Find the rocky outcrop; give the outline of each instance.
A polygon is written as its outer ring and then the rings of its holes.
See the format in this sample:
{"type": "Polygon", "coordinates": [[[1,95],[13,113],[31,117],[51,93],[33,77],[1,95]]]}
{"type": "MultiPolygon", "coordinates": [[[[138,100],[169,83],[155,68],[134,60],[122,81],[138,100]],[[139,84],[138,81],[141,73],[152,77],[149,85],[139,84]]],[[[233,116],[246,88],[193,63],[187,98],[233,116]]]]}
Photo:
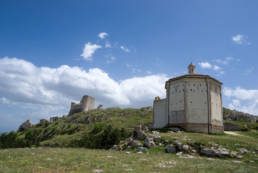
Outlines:
{"type": "Polygon", "coordinates": [[[26,120],[25,122],[21,124],[18,130],[19,131],[23,131],[31,127],[32,127],[32,122],[31,124],[30,120],[26,120]]]}
{"type": "Polygon", "coordinates": [[[147,136],[147,135],[144,131],[142,126],[140,125],[136,127],[135,128],[133,133],[133,137],[136,139],[140,140],[144,140],[147,136]]]}
{"type": "Polygon", "coordinates": [[[241,111],[232,110],[225,108],[223,108],[223,119],[226,120],[241,121],[257,122],[258,122],[258,116],[252,115],[247,113],[239,112],[241,111]]]}
{"type": "Polygon", "coordinates": [[[144,145],[148,148],[150,148],[156,146],[155,142],[154,142],[153,138],[145,138],[144,143],[144,145]]]}
{"type": "Polygon", "coordinates": [[[95,103],[95,99],[93,97],[86,95],[84,95],[81,100],[79,104],[77,104],[73,102],[71,103],[71,107],[69,112],[69,116],[70,115],[81,112],[86,112],[90,110],[94,109],[95,103]]]}

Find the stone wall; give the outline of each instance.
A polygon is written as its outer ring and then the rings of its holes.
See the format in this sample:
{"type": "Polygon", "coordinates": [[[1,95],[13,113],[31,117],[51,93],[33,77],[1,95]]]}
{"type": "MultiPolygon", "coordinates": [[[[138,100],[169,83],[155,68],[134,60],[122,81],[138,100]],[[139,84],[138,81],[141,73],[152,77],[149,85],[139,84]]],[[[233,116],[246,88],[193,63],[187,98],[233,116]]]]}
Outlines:
{"type": "Polygon", "coordinates": [[[168,122],[168,114],[167,109],[168,111],[168,106],[167,99],[162,99],[160,100],[155,100],[153,104],[153,128],[162,128],[166,126],[167,126],[168,122]]]}
{"type": "Polygon", "coordinates": [[[211,107],[211,124],[221,126],[223,126],[223,114],[222,105],[221,90],[221,86],[216,83],[212,81],[211,83],[210,81],[210,87],[211,107]]]}
{"type": "Polygon", "coordinates": [[[192,78],[194,79],[186,79],[185,97],[186,101],[186,115],[187,123],[202,123],[207,124],[208,122],[208,105],[207,88],[206,84],[205,79],[198,79],[192,78]]]}
{"type": "Polygon", "coordinates": [[[72,101],[70,111],[69,110],[69,115],[71,115],[75,113],[84,112],[86,112],[90,110],[94,109],[95,105],[95,99],[93,97],[86,95],[84,96],[83,96],[79,104],[73,103],[72,101]]]}
{"type": "Polygon", "coordinates": [[[169,123],[184,123],[185,121],[185,114],[184,109],[185,111],[185,104],[184,94],[185,84],[184,79],[182,79],[180,80],[171,82],[168,89],[169,92],[166,94],[168,94],[167,99],[168,97],[169,107],[169,123]]]}

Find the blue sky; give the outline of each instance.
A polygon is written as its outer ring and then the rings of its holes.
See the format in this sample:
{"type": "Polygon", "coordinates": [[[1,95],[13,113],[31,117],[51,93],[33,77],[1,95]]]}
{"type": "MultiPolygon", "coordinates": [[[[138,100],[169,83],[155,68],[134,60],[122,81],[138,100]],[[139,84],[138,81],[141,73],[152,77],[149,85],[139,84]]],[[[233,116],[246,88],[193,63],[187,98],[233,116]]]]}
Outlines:
{"type": "Polygon", "coordinates": [[[94,96],[98,104],[102,104],[106,107],[112,106],[129,107],[138,107],[152,105],[152,101],[155,96],[165,97],[164,82],[169,78],[187,73],[186,67],[191,61],[196,64],[198,73],[211,75],[223,82],[223,106],[258,115],[258,80],[256,76],[258,60],[258,0],[220,0],[216,1],[198,0],[161,0],[126,0],[122,1],[114,0],[105,1],[65,0],[41,0],[35,1],[1,0],[0,5],[0,131],[16,130],[19,124],[27,119],[37,122],[40,118],[49,118],[50,116],[68,114],[70,101],[79,101],[82,95],[87,94],[94,96]]]}

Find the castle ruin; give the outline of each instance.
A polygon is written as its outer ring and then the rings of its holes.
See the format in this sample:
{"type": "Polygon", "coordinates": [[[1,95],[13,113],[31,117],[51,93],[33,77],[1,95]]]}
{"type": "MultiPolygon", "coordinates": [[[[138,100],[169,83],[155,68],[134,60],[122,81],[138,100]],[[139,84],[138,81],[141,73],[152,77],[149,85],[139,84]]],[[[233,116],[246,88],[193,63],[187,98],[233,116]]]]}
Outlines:
{"type": "Polygon", "coordinates": [[[71,115],[75,113],[84,112],[84,113],[90,110],[94,109],[95,105],[95,99],[93,97],[86,95],[84,95],[81,100],[79,104],[77,104],[73,102],[71,103],[71,107],[69,113],[69,115],[71,115]]]}

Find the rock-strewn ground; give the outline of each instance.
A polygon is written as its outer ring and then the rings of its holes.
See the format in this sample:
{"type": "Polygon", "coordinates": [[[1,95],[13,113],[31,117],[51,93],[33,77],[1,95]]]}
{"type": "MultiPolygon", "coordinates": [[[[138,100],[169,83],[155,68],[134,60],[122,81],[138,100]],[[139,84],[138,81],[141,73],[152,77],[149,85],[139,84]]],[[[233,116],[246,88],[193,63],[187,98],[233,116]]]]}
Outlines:
{"type": "Polygon", "coordinates": [[[152,152],[141,153],[129,151],[94,150],[85,149],[61,148],[43,148],[38,148],[8,149],[0,150],[0,172],[7,173],[15,172],[24,173],[42,172],[53,173],[73,172],[80,173],[94,173],[98,172],[109,173],[119,173],[124,172],[145,173],[169,173],[173,172],[177,173],[186,172],[193,173],[191,172],[206,173],[210,172],[215,173],[232,173],[230,172],[239,173],[253,173],[257,172],[258,166],[256,162],[248,162],[244,160],[230,159],[223,159],[193,156],[183,155],[179,155],[157,152],[152,151],[152,152]]]}

